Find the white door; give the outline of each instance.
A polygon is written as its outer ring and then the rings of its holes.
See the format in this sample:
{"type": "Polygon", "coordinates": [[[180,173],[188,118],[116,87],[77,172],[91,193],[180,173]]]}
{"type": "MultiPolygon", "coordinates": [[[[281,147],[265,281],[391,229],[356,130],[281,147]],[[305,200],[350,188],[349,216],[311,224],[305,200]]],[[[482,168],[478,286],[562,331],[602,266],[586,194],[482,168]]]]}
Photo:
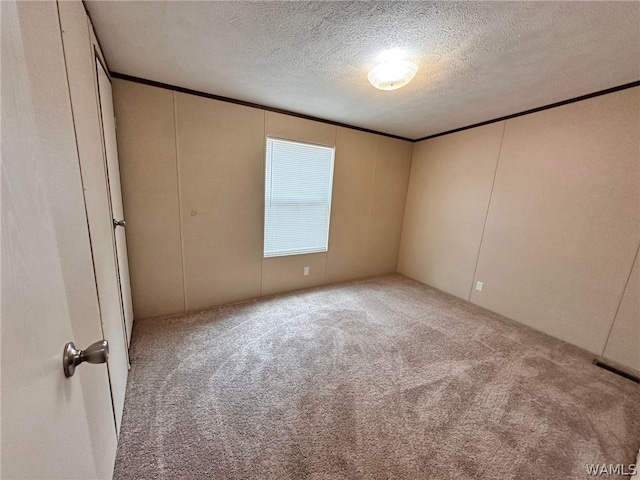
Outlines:
{"type": "Polygon", "coordinates": [[[96,66],[104,141],[106,157],[108,181],[113,221],[115,230],[115,239],[122,303],[125,322],[125,328],[128,345],[130,342],[133,324],[133,313],[125,229],[124,211],[123,207],[116,137],[116,130],[111,83],[100,61],[96,57],[96,66]]]}
{"type": "Polygon", "coordinates": [[[98,80],[96,72],[96,55],[99,48],[94,38],[88,18],[81,1],[65,1],[58,4],[67,72],[86,208],[87,221],[91,239],[92,254],[104,337],[110,344],[109,373],[116,425],[119,430],[123,410],[128,370],[128,340],[125,329],[124,311],[121,293],[115,244],[115,235],[112,218],[106,157],[103,140],[103,132],[98,93],[98,80]]]}
{"type": "Polygon", "coordinates": [[[2,478],[67,479],[110,478],[112,471],[117,441],[106,365],[80,365],[72,378],[65,378],[62,367],[62,351],[66,342],[73,340],[80,349],[103,338],[72,118],[56,2],[4,2],[0,3],[2,76],[1,169],[1,321],[2,403],[1,418],[2,478]]]}

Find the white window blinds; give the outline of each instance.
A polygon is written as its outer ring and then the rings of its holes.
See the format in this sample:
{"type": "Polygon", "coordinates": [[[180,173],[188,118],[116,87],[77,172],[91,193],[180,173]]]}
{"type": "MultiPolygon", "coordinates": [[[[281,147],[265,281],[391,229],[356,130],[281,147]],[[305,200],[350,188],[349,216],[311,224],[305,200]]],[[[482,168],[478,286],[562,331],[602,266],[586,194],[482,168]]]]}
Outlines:
{"type": "Polygon", "coordinates": [[[301,254],[327,251],[334,161],[334,148],[307,144],[271,138],[267,138],[266,159],[264,256],[268,257],[301,254]]]}

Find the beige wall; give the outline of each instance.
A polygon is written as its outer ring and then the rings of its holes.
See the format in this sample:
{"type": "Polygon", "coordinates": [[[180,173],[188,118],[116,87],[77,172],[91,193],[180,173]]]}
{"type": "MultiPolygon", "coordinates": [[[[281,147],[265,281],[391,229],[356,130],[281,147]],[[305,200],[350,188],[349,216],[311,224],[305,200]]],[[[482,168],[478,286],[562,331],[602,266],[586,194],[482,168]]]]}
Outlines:
{"type": "Polygon", "coordinates": [[[186,305],[187,310],[201,309],[212,305],[228,303],[260,295],[260,270],[262,239],[262,199],[264,146],[262,140],[264,129],[264,113],[256,109],[176,92],[176,123],[183,247],[186,305]]]}
{"type": "Polygon", "coordinates": [[[338,281],[395,272],[412,152],[412,143],[300,118],[181,93],[121,80],[114,80],[114,89],[125,212],[127,224],[135,316],[140,318],[191,310],[338,281]],[[264,150],[266,135],[336,147],[329,245],[329,252],[263,259],[264,150]],[[303,275],[304,267],[309,267],[309,275],[303,275]]]}
{"type": "Polygon", "coordinates": [[[603,356],[621,365],[629,367],[640,374],[640,255],[636,254],[636,259],[619,308],[604,350],[603,356]]]}
{"type": "MultiPolygon", "coordinates": [[[[640,240],[640,88],[634,88],[507,120],[501,145],[501,124],[495,124],[416,143],[404,226],[399,271],[598,354],[603,354],[608,333],[617,311],[640,240]],[[484,282],[483,291],[471,290],[476,281],[484,282]],[[497,161],[497,169],[493,179],[491,169],[497,161]]],[[[629,349],[640,350],[640,338],[635,336],[629,349]]]]}
{"type": "Polygon", "coordinates": [[[362,132],[338,127],[337,138],[340,147],[337,151],[334,171],[333,202],[331,216],[332,227],[329,238],[329,264],[327,268],[327,278],[329,282],[342,281],[366,276],[366,251],[369,217],[374,177],[377,141],[375,136],[362,132]]]}
{"type": "Polygon", "coordinates": [[[262,295],[268,295],[273,294],[321,285],[326,283],[327,252],[309,254],[264,258],[262,262],[262,295]],[[309,275],[306,276],[303,274],[305,266],[309,268],[309,275]]]}
{"type": "Polygon", "coordinates": [[[377,136],[377,142],[376,160],[369,218],[366,252],[366,274],[375,275],[393,273],[397,272],[398,257],[401,240],[403,220],[404,215],[413,148],[414,144],[383,136],[377,136]]]}
{"type": "Polygon", "coordinates": [[[117,124],[117,134],[122,190],[127,232],[127,241],[134,312],[136,319],[183,311],[185,304],[183,281],[175,134],[173,91],[113,79],[113,93],[117,124]]]}
{"type": "Polygon", "coordinates": [[[410,277],[465,299],[469,297],[501,143],[506,122],[500,122],[417,143],[414,148],[398,271],[410,277]]]}
{"type": "Polygon", "coordinates": [[[626,312],[636,300],[626,300],[616,317],[640,238],[639,181],[640,89],[635,88],[414,144],[346,128],[118,80],[114,84],[125,207],[131,245],[132,280],[137,318],[177,312],[355,278],[398,271],[599,354],[629,366],[629,356],[620,351],[638,351],[640,340],[623,333],[637,326],[626,312]],[[262,259],[264,152],[266,135],[337,147],[328,253],[262,259]],[[484,281],[483,292],[472,289],[476,281],[484,281]],[[612,333],[606,352],[605,345],[610,328],[612,333]],[[625,347],[615,345],[626,337],[625,347]]]}

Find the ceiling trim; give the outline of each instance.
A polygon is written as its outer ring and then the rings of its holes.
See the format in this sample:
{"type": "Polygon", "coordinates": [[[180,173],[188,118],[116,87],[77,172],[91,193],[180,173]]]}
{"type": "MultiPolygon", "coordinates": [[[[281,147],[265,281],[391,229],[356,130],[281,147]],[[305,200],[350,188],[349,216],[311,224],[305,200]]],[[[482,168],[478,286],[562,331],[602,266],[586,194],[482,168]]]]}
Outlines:
{"type": "Polygon", "coordinates": [[[408,138],[355,126],[320,118],[285,110],[254,103],[208,93],[150,80],[115,72],[110,72],[111,77],[165,89],[230,103],[241,105],[287,115],[346,128],[379,135],[410,142],[415,142],[415,140],[408,138]]]}
{"type": "Polygon", "coordinates": [[[573,98],[539,107],[521,112],[509,115],[463,127],[427,136],[413,140],[413,142],[418,142],[446,135],[502,121],[517,117],[526,115],[584,100],[630,88],[640,86],[640,80],[625,84],[573,98]]]}
{"type": "Polygon", "coordinates": [[[364,128],[320,118],[254,103],[208,93],[133,76],[115,72],[110,72],[111,77],[143,84],[156,87],[207,98],[264,110],[328,124],[360,131],[384,136],[414,143],[466,130],[530,114],[584,100],[619,91],[640,86],[640,80],[632,82],[554,103],[513,114],[462,127],[439,133],[415,139],[408,138],[364,128]]]}

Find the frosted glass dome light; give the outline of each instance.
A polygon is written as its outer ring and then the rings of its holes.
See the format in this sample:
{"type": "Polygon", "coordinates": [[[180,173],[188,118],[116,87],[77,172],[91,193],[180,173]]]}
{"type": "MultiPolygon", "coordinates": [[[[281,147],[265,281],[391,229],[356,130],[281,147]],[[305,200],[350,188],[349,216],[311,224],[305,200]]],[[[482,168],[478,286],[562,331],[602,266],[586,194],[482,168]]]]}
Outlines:
{"type": "Polygon", "coordinates": [[[395,59],[397,60],[389,60],[379,64],[370,71],[367,77],[370,83],[376,88],[382,90],[396,90],[408,84],[414,77],[418,69],[417,65],[407,60],[395,59]]]}

